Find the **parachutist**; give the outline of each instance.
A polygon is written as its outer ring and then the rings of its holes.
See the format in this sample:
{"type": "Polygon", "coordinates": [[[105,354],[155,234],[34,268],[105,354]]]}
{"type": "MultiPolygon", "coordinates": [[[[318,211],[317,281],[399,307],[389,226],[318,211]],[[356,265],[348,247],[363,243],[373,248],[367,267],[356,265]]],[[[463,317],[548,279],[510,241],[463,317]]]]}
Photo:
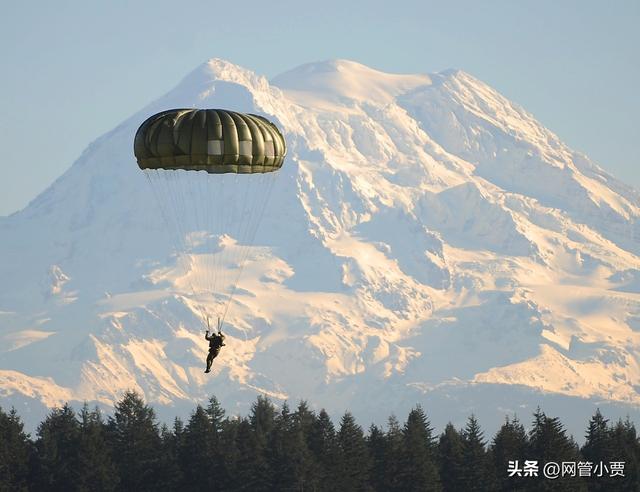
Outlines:
{"type": "Polygon", "coordinates": [[[209,352],[206,361],[206,368],[205,373],[209,373],[213,360],[216,358],[220,351],[221,347],[225,346],[224,341],[225,337],[221,330],[221,325],[218,321],[218,333],[212,333],[210,336],[210,329],[209,324],[207,319],[208,328],[206,331],[205,338],[209,343],[209,352]]]}

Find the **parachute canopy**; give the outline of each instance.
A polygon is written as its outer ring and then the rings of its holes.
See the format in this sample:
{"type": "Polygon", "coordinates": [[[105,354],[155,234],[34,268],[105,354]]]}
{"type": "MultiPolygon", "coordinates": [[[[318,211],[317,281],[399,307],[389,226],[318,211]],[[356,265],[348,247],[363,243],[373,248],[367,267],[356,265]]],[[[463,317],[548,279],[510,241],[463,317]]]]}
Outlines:
{"type": "Polygon", "coordinates": [[[222,174],[226,173],[249,174],[271,172],[281,168],[286,152],[286,146],[283,136],[273,123],[261,116],[218,109],[174,109],[162,112],[150,117],[141,125],[136,134],[134,144],[134,151],[140,169],[168,169],[203,170],[212,174],[222,174]]]}
{"type": "Polygon", "coordinates": [[[264,248],[253,248],[253,242],[272,190],[286,153],[285,139],[275,125],[262,116],[217,109],[174,109],[155,114],[142,123],[135,136],[134,151],[138,164],[148,179],[158,204],[158,212],[162,215],[177,252],[176,267],[166,279],[201,311],[204,320],[211,317],[222,323],[232,303],[242,271],[249,260],[266,256],[264,248]]]}

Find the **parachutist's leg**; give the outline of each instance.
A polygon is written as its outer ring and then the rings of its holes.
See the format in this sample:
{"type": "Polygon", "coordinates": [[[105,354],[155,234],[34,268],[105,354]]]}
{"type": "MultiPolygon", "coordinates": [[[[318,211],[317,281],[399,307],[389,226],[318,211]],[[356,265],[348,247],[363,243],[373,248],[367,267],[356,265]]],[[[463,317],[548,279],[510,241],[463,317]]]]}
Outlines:
{"type": "Polygon", "coordinates": [[[207,366],[206,367],[205,373],[209,373],[213,360],[215,357],[215,355],[213,351],[209,351],[206,361],[207,366]]]}

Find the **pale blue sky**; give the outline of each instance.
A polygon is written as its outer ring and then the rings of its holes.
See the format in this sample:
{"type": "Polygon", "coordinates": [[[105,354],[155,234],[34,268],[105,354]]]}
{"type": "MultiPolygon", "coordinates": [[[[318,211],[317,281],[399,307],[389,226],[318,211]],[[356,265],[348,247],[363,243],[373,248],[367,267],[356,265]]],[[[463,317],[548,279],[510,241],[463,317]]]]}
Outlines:
{"type": "Polygon", "coordinates": [[[419,1],[251,1],[104,1],[71,0],[18,2],[2,0],[0,23],[0,58],[3,62],[0,83],[0,147],[4,150],[0,163],[0,215],[18,211],[71,165],[87,144],[172,87],[190,71],[210,57],[221,57],[270,77],[301,64],[332,58],[352,59],[386,72],[424,73],[459,67],[484,81],[523,106],[573,148],[582,151],[622,180],[640,188],[639,129],[636,117],[640,109],[640,29],[640,2],[534,1],[441,2],[419,1]]]}

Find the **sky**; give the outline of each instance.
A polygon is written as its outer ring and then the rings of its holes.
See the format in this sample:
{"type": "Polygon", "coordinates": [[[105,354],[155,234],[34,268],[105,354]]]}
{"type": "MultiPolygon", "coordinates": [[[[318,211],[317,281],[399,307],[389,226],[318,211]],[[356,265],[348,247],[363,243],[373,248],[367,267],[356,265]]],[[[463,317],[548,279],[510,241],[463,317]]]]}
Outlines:
{"type": "Polygon", "coordinates": [[[0,81],[0,147],[4,149],[0,164],[0,216],[18,211],[60,176],[91,142],[176,85],[186,74],[211,57],[223,58],[270,78],[304,63],[339,58],[354,60],[382,71],[398,73],[431,73],[451,68],[461,69],[480,79],[525,108],[571,147],[584,153],[621,180],[640,189],[639,128],[636,117],[640,109],[639,2],[621,0],[614,2],[584,1],[394,1],[324,0],[320,2],[286,0],[229,2],[189,0],[109,1],[70,0],[17,2],[1,0],[0,57],[4,64],[0,81]]]}

